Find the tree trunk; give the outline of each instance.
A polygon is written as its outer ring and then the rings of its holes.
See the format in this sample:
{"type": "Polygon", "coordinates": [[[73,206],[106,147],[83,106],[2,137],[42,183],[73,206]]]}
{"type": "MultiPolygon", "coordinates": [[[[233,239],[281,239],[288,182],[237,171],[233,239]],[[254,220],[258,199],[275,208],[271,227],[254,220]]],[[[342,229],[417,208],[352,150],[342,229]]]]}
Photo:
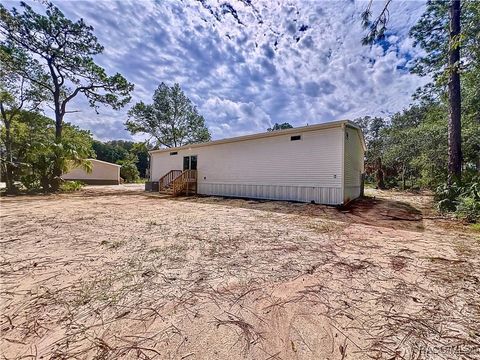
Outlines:
{"type": "Polygon", "coordinates": [[[448,171],[449,175],[448,180],[450,184],[456,180],[461,180],[462,155],[461,148],[461,93],[459,69],[460,57],[459,34],[460,36],[460,0],[451,0],[449,11],[450,20],[449,51],[449,79],[448,86],[449,108],[448,135],[448,153],[449,157],[448,164],[448,171]]]}
{"type": "Polygon", "coordinates": [[[7,193],[12,194],[16,192],[16,189],[14,183],[14,174],[13,157],[12,150],[11,129],[11,125],[10,121],[5,121],[5,140],[6,156],[5,171],[5,175],[6,189],[7,193]]]}
{"type": "Polygon", "coordinates": [[[13,157],[12,150],[11,127],[11,116],[9,121],[7,113],[5,110],[2,103],[0,103],[0,107],[2,118],[4,122],[5,128],[5,175],[6,191],[8,194],[12,194],[16,192],[16,189],[14,185],[14,180],[13,157]]]}
{"type": "Polygon", "coordinates": [[[59,190],[61,182],[62,168],[62,160],[63,154],[59,147],[62,141],[63,117],[60,111],[56,111],[55,138],[55,145],[57,145],[55,148],[55,157],[53,170],[51,182],[51,188],[54,192],[59,190]]]}
{"type": "Polygon", "coordinates": [[[384,174],[382,167],[382,162],[380,156],[377,160],[377,169],[376,174],[377,188],[380,189],[385,189],[384,174]]]}

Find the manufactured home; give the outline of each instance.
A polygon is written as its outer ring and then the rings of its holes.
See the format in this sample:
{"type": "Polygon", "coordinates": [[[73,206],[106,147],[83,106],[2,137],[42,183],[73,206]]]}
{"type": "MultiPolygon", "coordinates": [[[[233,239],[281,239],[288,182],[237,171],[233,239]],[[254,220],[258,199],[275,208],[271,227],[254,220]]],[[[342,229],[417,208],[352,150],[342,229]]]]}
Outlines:
{"type": "Polygon", "coordinates": [[[87,172],[82,168],[75,168],[68,172],[63,174],[62,176],[63,180],[80,181],[86,184],[93,185],[120,185],[120,170],[121,166],[116,164],[111,163],[95,159],[87,159],[91,162],[92,166],[91,172],[87,172]]]}
{"type": "Polygon", "coordinates": [[[150,151],[150,181],[154,183],[158,182],[159,191],[175,195],[196,193],[206,195],[294,201],[336,205],[344,204],[360,196],[363,190],[363,182],[365,143],[361,129],[350,121],[344,120],[283,130],[262,133],[172,148],[150,151]]]}

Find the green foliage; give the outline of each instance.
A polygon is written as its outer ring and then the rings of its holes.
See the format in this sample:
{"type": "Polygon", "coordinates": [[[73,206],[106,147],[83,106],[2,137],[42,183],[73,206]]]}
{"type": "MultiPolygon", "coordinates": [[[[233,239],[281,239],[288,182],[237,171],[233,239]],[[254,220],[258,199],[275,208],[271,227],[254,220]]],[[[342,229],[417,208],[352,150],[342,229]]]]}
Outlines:
{"type": "Polygon", "coordinates": [[[130,153],[135,154],[138,160],[136,164],[138,171],[139,169],[140,177],[145,178],[147,177],[147,170],[149,167],[149,154],[148,152],[151,148],[147,142],[141,142],[137,143],[133,143],[133,145],[130,151],[130,153]]]}
{"type": "Polygon", "coordinates": [[[116,163],[120,160],[124,160],[128,155],[129,151],[125,146],[118,145],[112,141],[104,142],[99,141],[94,139],[93,144],[93,148],[96,154],[96,159],[112,163],[116,163]]]}
{"type": "Polygon", "coordinates": [[[152,104],[146,104],[142,102],[137,103],[129,112],[129,118],[126,123],[127,129],[133,134],[141,133],[149,135],[154,141],[156,146],[175,147],[189,144],[209,141],[211,137],[203,117],[198,113],[197,109],[183,92],[177,83],[170,87],[162,82],[154,93],[152,104]]]}
{"type": "Polygon", "coordinates": [[[480,176],[475,177],[470,182],[465,184],[456,183],[450,184],[443,184],[436,189],[435,195],[435,199],[437,202],[439,210],[443,212],[455,212],[459,217],[464,219],[469,222],[476,222],[480,220],[480,176]]]}
{"type": "MultiPolygon", "coordinates": [[[[6,183],[6,189],[7,193],[14,193],[18,190],[15,184],[15,170],[16,166],[12,151],[12,135],[11,131],[13,117],[23,110],[35,111],[39,107],[41,103],[49,98],[49,94],[44,92],[36,81],[32,81],[20,75],[16,72],[16,68],[26,68],[26,56],[20,49],[13,47],[9,44],[0,43],[0,116],[4,130],[3,143],[3,149],[1,159],[3,179],[6,183]],[[21,59],[15,63],[15,58],[21,59]]],[[[34,69],[30,69],[32,72],[32,79],[35,75],[34,69]]]]}
{"type": "Polygon", "coordinates": [[[377,117],[364,116],[366,117],[354,119],[354,121],[363,131],[367,148],[365,156],[365,163],[366,181],[371,183],[376,182],[378,188],[384,188],[385,186],[383,167],[382,164],[383,154],[385,146],[385,140],[383,135],[384,131],[387,126],[387,123],[385,119],[377,117]]]}
{"type": "Polygon", "coordinates": [[[280,130],[293,128],[293,127],[290,123],[286,122],[285,122],[281,124],[276,123],[270,128],[267,129],[267,131],[275,131],[280,130]]]}
{"type": "MultiPolygon", "coordinates": [[[[92,147],[92,137],[91,133],[68,123],[64,124],[64,136],[61,143],[55,143],[55,122],[48,118],[38,113],[22,111],[13,118],[11,127],[12,143],[12,154],[14,166],[14,177],[29,191],[51,191],[51,185],[55,177],[54,164],[55,159],[61,159],[61,171],[67,171],[73,166],[82,166],[87,169],[91,164],[84,159],[93,156],[92,147]]],[[[5,142],[5,127],[1,128],[1,142],[5,142]]]]}
{"type": "Polygon", "coordinates": [[[148,144],[143,142],[136,143],[131,141],[117,140],[102,142],[94,139],[93,148],[96,154],[96,159],[118,164],[119,161],[127,159],[131,155],[135,155],[139,161],[135,162],[141,178],[147,177],[147,171],[149,164],[149,156],[148,152],[150,148],[148,144]]]}
{"type": "Polygon", "coordinates": [[[55,110],[61,111],[62,120],[66,110],[66,104],[74,97],[80,93],[87,97],[91,106],[101,103],[109,105],[116,109],[120,108],[129,102],[133,85],[129,83],[118,73],[112,76],[108,76],[103,68],[94,62],[94,57],[102,53],[104,49],[93,33],[93,27],[86,24],[82,19],[75,21],[66,18],[59,8],[47,1],[45,15],[37,13],[28,4],[21,2],[22,13],[15,8],[11,11],[0,4],[0,32],[3,36],[2,45],[11,47],[17,50],[12,52],[13,64],[27,64],[22,66],[16,66],[14,70],[18,74],[30,80],[34,81],[45,90],[51,92],[54,99],[55,110]]]}
{"type": "Polygon", "coordinates": [[[130,154],[127,158],[117,161],[117,162],[120,166],[121,164],[120,175],[127,183],[132,183],[137,182],[140,178],[140,174],[138,170],[136,165],[138,161],[138,158],[134,155],[130,154]]]}
{"type": "Polygon", "coordinates": [[[81,190],[85,185],[85,184],[79,181],[64,181],[60,186],[60,191],[65,192],[73,192],[81,190]]]}
{"type": "Polygon", "coordinates": [[[442,89],[447,85],[448,77],[448,61],[449,47],[457,47],[461,46],[461,64],[456,64],[463,72],[471,70],[471,67],[478,63],[478,58],[480,51],[478,47],[480,40],[478,36],[480,32],[480,3],[476,0],[462,0],[461,24],[462,34],[457,38],[449,39],[449,1],[437,1],[429,0],[425,11],[418,22],[410,31],[410,35],[414,40],[414,46],[419,46],[425,50],[425,55],[415,59],[412,71],[422,76],[428,75],[433,77],[434,83],[437,90],[442,89]]]}
{"type": "MultiPolygon", "coordinates": [[[[118,73],[109,77],[103,68],[95,63],[94,59],[103,52],[103,46],[99,44],[92,27],[86,24],[82,19],[75,21],[66,18],[59,8],[49,2],[45,2],[46,8],[44,14],[37,13],[27,4],[21,1],[22,12],[14,8],[10,10],[0,4],[0,62],[8,54],[8,71],[13,74],[38,86],[44,94],[48,94],[55,116],[55,145],[50,144],[46,156],[53,166],[53,176],[46,177],[41,181],[51,181],[47,187],[45,182],[43,189],[58,190],[63,167],[77,150],[63,140],[64,120],[68,103],[80,93],[88,99],[90,106],[96,107],[100,104],[108,105],[115,109],[125,106],[130,100],[130,93],[134,86],[118,73]]],[[[47,174],[47,162],[41,162],[47,174]]]]}
{"type": "Polygon", "coordinates": [[[381,11],[378,16],[372,19],[372,2],[370,1],[368,5],[361,15],[361,22],[363,29],[367,30],[366,35],[362,39],[362,45],[372,45],[374,42],[384,40],[387,29],[387,25],[389,20],[389,14],[388,7],[392,0],[386,0],[381,11]]]}
{"type": "MultiPolygon", "coordinates": [[[[446,105],[437,102],[415,105],[401,112],[395,114],[389,119],[366,117],[354,120],[363,129],[368,149],[366,153],[366,180],[371,182],[375,181],[375,176],[378,170],[377,158],[381,158],[382,169],[385,175],[385,183],[387,187],[418,188],[425,188],[434,189],[447,181],[448,146],[447,142],[448,136],[448,111],[446,105]]],[[[462,139],[464,146],[464,167],[474,172],[479,170],[478,166],[480,153],[480,131],[479,120],[472,111],[469,116],[465,116],[462,131],[462,139]]],[[[469,183],[466,175],[463,182],[469,183]]],[[[466,108],[465,113],[470,113],[466,108]]]]}

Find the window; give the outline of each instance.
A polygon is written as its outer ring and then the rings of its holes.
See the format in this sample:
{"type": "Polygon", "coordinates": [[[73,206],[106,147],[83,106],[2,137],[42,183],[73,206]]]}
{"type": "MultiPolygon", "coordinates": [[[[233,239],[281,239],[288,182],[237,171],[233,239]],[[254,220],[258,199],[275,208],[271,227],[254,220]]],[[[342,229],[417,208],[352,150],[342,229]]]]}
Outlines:
{"type": "Polygon", "coordinates": [[[171,157],[172,155],[176,155],[179,153],[176,151],[174,152],[170,152],[171,157]]]}
{"type": "Polygon", "coordinates": [[[296,136],[291,136],[291,141],[296,141],[301,140],[301,135],[294,135],[296,136]]]}
{"type": "Polygon", "coordinates": [[[197,170],[197,156],[191,156],[190,159],[190,169],[193,170],[197,170]]]}
{"type": "Polygon", "coordinates": [[[184,156],[183,161],[183,170],[197,170],[197,157],[196,155],[194,156],[184,156]]]}

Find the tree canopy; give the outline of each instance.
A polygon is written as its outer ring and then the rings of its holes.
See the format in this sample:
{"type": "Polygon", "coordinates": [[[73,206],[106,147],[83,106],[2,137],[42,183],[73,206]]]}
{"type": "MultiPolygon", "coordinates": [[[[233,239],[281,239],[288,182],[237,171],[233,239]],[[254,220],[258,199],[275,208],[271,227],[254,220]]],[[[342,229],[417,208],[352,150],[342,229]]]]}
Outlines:
{"type": "MultiPolygon", "coordinates": [[[[475,0],[465,0],[435,1],[429,0],[424,13],[416,25],[411,29],[410,34],[414,39],[414,45],[425,49],[425,55],[414,60],[414,66],[409,70],[422,76],[432,75],[433,81],[417,91],[416,98],[428,101],[437,100],[448,104],[448,158],[449,183],[461,180],[463,154],[462,149],[462,117],[465,121],[465,113],[462,109],[462,91],[464,87],[463,82],[473,78],[465,74],[471,73],[479,64],[480,3],[475,0]]],[[[363,40],[363,44],[368,45],[383,40],[387,34],[387,24],[390,16],[389,9],[392,0],[387,0],[380,13],[374,17],[371,10],[371,0],[362,15],[362,23],[367,32],[363,40]]],[[[478,94],[478,89],[473,92],[478,94]]]]}
{"type": "Polygon", "coordinates": [[[143,178],[147,177],[147,171],[149,164],[149,156],[148,152],[150,149],[149,145],[144,142],[136,142],[120,140],[115,140],[103,142],[98,140],[93,140],[93,148],[97,159],[118,164],[128,159],[134,159],[133,164],[137,167],[139,176],[143,178]]]}
{"type": "Polygon", "coordinates": [[[275,123],[272,127],[267,129],[267,131],[274,131],[286,129],[293,128],[293,127],[290,123],[286,122],[285,122],[281,124],[277,123],[275,123]]]}
{"type": "Polygon", "coordinates": [[[12,67],[13,62],[13,58],[20,59],[16,66],[26,67],[26,56],[20,49],[7,47],[0,44],[0,115],[4,128],[4,144],[5,150],[2,159],[2,171],[6,184],[7,193],[15,193],[16,190],[14,182],[15,164],[12,151],[12,138],[11,127],[13,119],[16,116],[23,110],[35,111],[40,108],[41,103],[48,99],[48,94],[44,93],[37,83],[30,80],[15,71],[15,67],[12,67]],[[12,54],[17,51],[17,54],[12,54]]]}
{"type": "Polygon", "coordinates": [[[171,87],[162,82],[155,91],[152,104],[147,104],[140,102],[134,105],[129,112],[129,118],[126,123],[127,129],[133,134],[142,133],[148,135],[156,147],[175,147],[189,144],[209,141],[211,137],[203,117],[198,113],[197,109],[183,92],[178,82],[171,87]]]}
{"type": "MultiPolygon", "coordinates": [[[[15,8],[11,10],[0,4],[0,32],[2,39],[0,44],[3,50],[10,54],[9,70],[34,84],[50,96],[55,116],[55,143],[62,143],[62,132],[64,117],[68,110],[68,105],[71,100],[80,94],[86,97],[92,107],[96,107],[100,104],[108,105],[118,110],[130,101],[130,93],[134,87],[119,73],[112,76],[107,75],[105,70],[94,61],[94,57],[100,55],[104,49],[93,33],[93,27],[86,24],[83,19],[73,21],[65,17],[59,8],[47,1],[45,14],[36,13],[28,4],[21,2],[21,12],[15,8]]],[[[54,170],[57,181],[53,188],[58,190],[62,159],[59,152],[54,162],[54,170]]]]}
{"type": "MultiPolygon", "coordinates": [[[[61,168],[62,172],[68,171],[73,166],[90,167],[86,159],[94,156],[92,149],[93,134],[68,123],[64,124],[64,135],[61,143],[55,143],[55,121],[37,112],[25,111],[21,110],[12,118],[11,127],[11,147],[12,161],[15,165],[13,169],[14,178],[22,184],[27,190],[36,190],[41,189],[46,192],[51,190],[52,179],[55,175],[54,170],[54,160],[60,152],[61,155],[61,168]]],[[[5,147],[5,127],[2,127],[0,136],[2,152],[5,147]]],[[[2,168],[2,175],[4,175],[5,168],[2,168]]]]}

